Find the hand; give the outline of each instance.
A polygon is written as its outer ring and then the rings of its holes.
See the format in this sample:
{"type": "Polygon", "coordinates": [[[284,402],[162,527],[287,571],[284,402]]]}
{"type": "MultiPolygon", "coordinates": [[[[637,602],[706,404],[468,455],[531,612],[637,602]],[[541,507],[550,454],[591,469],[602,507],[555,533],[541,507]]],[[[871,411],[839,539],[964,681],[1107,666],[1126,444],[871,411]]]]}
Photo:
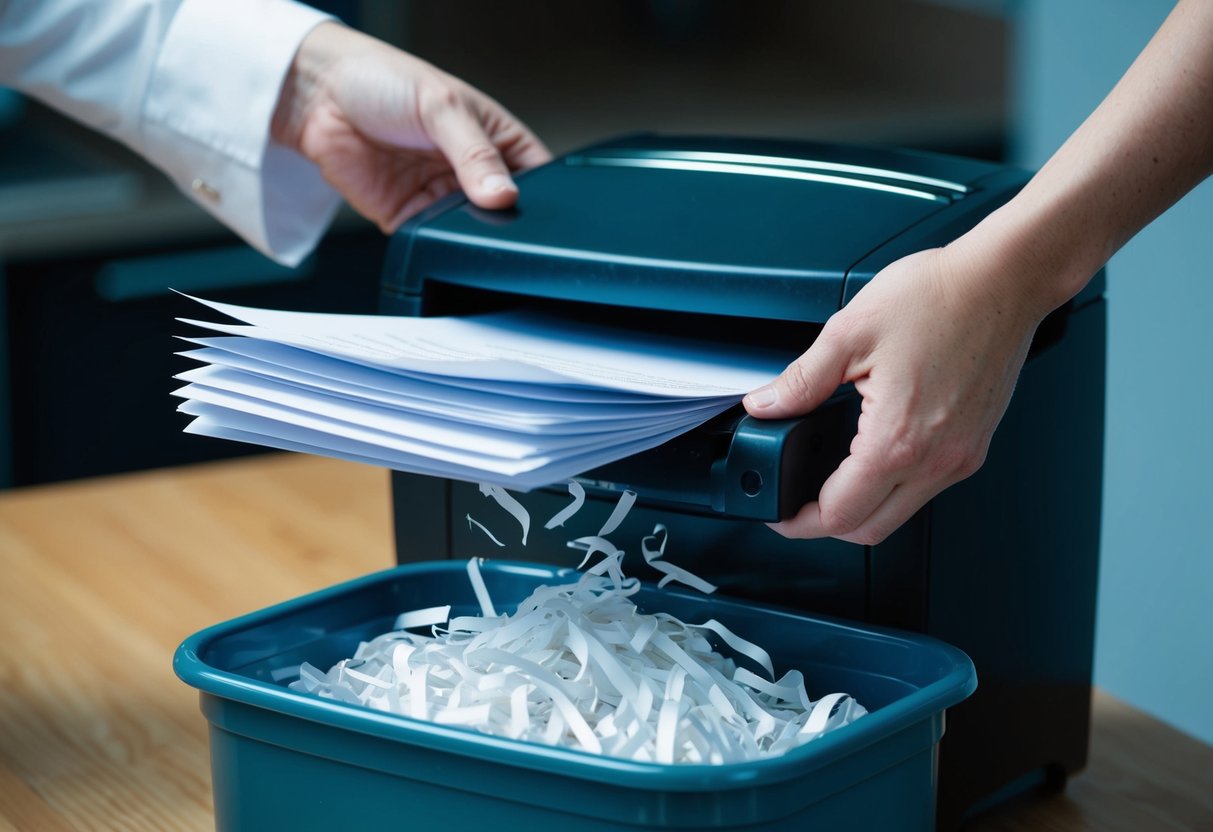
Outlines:
{"type": "Polygon", "coordinates": [[[1042,313],[1038,299],[1020,298],[999,288],[1016,283],[997,273],[1006,270],[1004,257],[970,256],[970,247],[956,245],[917,253],[889,265],[828,321],[814,344],[770,385],[752,392],[744,399],[748,413],[759,418],[786,418],[807,414],[829,397],[841,383],[853,382],[863,401],[857,431],[848,456],[823,485],[818,500],[807,504],[792,518],[771,526],[782,535],[795,538],[833,537],[868,545],[879,543],[940,491],[974,473],[984,460],[992,434],[1003,415],[1042,313]]]}
{"type": "Polygon", "coordinates": [[[552,158],[542,143],[520,122],[489,97],[418,58],[336,23],[323,23],[310,33],[301,46],[281,92],[271,131],[274,141],[292,148],[317,165],[324,176],[353,207],[388,233],[431,203],[460,187],[476,205],[494,210],[513,206],[518,192],[509,171],[536,166],[552,158]]]}

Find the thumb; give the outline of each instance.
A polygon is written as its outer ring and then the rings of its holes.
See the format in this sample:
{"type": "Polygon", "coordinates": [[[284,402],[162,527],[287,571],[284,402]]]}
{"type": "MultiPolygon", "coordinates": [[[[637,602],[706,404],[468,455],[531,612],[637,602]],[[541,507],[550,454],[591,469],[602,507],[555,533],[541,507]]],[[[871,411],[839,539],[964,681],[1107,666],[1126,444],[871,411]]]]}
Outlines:
{"type": "Polygon", "coordinates": [[[480,121],[466,103],[460,102],[444,108],[434,116],[426,127],[431,139],[449,162],[462,189],[472,202],[482,208],[500,209],[512,206],[517,198],[518,190],[499,151],[489,137],[480,121]]]}
{"type": "Polygon", "coordinates": [[[753,417],[767,419],[796,417],[809,413],[830,397],[843,382],[846,370],[846,354],[833,339],[819,337],[802,356],[792,363],[771,383],[748,393],[743,400],[747,412],[753,417]]]}

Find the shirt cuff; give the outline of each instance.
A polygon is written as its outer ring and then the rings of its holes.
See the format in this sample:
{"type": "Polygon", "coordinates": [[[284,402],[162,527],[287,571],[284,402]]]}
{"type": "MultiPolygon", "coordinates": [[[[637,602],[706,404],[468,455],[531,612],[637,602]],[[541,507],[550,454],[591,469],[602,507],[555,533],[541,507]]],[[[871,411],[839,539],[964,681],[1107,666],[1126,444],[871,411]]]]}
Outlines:
{"type": "Polygon", "coordinates": [[[294,152],[269,141],[270,125],[283,81],[303,38],[329,15],[286,0],[186,0],[173,18],[155,62],[142,110],[141,126],[143,153],[199,204],[265,254],[288,265],[295,265],[314,248],[340,204],[340,196],[325,182],[316,167],[294,152]]]}

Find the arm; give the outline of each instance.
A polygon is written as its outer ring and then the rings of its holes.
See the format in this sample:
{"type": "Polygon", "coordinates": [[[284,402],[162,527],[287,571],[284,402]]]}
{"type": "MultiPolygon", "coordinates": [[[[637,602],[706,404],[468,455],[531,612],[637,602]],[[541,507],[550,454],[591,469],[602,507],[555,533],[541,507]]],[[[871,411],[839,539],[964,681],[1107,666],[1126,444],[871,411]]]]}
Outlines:
{"type": "Polygon", "coordinates": [[[1035,329],[1044,316],[1077,293],[1119,247],[1213,171],[1213,1],[1181,0],[1153,39],[1108,97],[1015,198],[946,248],[920,252],[890,265],[829,321],[816,342],[773,383],[748,395],[745,406],[754,417],[783,418],[810,412],[844,382],[853,382],[864,401],[850,455],[823,486],[819,499],[773,528],[790,537],[832,536],[860,543],[878,543],[941,490],[975,472],[983,462],[993,431],[1004,414],[1035,329]]]}
{"type": "Polygon", "coordinates": [[[239,0],[55,0],[10,0],[0,6],[0,80],[127,145],[165,172],[181,190],[263,252],[293,264],[310,251],[339,204],[339,197],[297,155],[268,142],[268,128],[285,72],[305,35],[328,16],[285,0],[246,3],[239,0]],[[283,205],[292,206],[289,218],[280,214],[283,205]]]}
{"type": "Polygon", "coordinates": [[[313,248],[343,197],[387,231],[455,186],[455,171],[474,202],[490,209],[512,205],[517,193],[508,170],[542,163],[549,157],[543,145],[499,105],[461,82],[400,51],[329,21],[327,16],[290,0],[29,0],[0,0],[0,79],[130,146],[166,173],[188,195],[264,253],[293,266],[313,248]]]}

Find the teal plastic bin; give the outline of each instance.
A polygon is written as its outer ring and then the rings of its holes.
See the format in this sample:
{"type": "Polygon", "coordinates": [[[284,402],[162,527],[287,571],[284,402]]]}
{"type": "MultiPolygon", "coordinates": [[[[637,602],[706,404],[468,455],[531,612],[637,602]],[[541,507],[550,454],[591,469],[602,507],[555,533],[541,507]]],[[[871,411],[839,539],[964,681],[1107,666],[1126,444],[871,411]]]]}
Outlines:
{"type": "MultiPolygon", "coordinates": [[[[944,710],[971,694],[977,683],[972,663],[962,652],[933,639],[646,585],[633,599],[646,612],[665,611],[691,623],[714,618],[769,651],[778,671],[803,670],[812,698],[836,691],[850,692],[872,713],[778,758],[724,765],[669,765],[633,762],[489,736],[288,691],[302,661],[325,669],[354,653],[358,643],[390,630],[400,611],[451,603],[453,615],[479,613],[463,562],[443,561],[398,567],[253,613],[194,634],[179,647],[173,662],[179,678],[200,691],[201,709],[209,721],[216,826],[220,830],[430,829],[540,832],[636,829],[827,830],[933,830],[937,746],[944,729],[944,710]]],[[[539,585],[575,581],[572,570],[520,563],[488,562],[482,576],[499,610],[508,610],[539,585]]]]}

